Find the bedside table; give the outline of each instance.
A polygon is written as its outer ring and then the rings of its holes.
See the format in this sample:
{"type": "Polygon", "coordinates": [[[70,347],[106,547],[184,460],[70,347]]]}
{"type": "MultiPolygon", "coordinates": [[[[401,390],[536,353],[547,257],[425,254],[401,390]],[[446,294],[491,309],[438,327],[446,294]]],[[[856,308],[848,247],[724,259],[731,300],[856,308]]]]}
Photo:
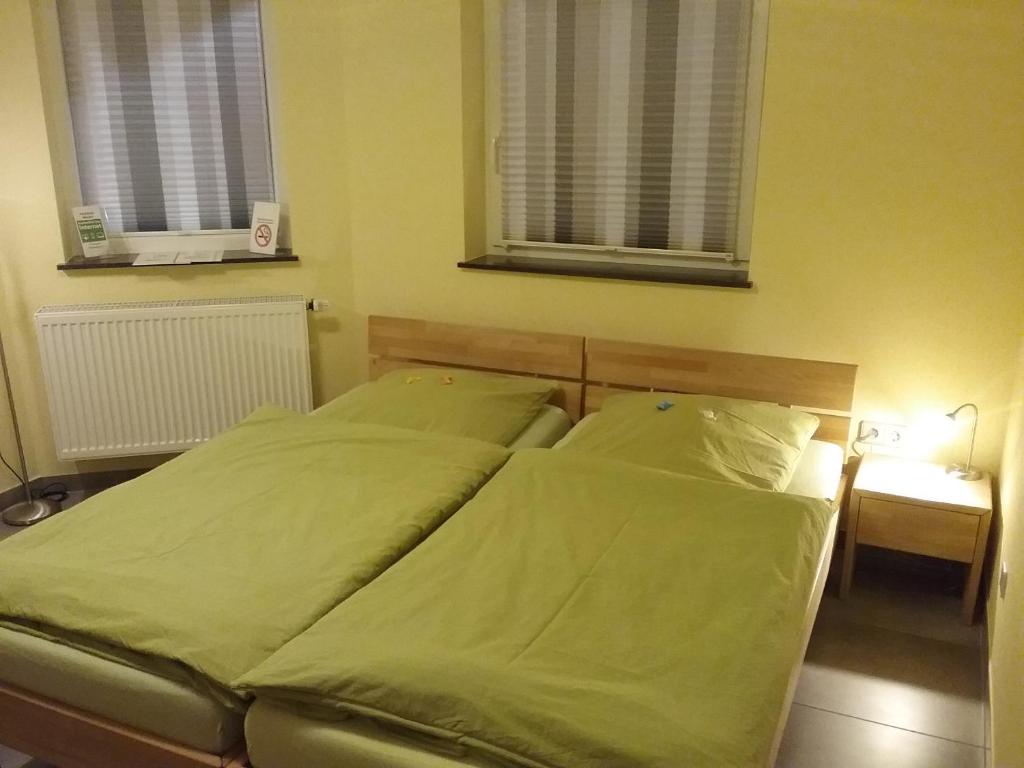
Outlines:
{"type": "Polygon", "coordinates": [[[857,545],[865,544],[966,563],[970,568],[963,597],[962,616],[967,624],[973,623],[982,565],[985,557],[992,509],[991,478],[987,475],[977,481],[964,481],[948,476],[943,465],[869,454],[862,459],[851,489],[840,592],[841,599],[847,596],[852,582],[857,545]]]}

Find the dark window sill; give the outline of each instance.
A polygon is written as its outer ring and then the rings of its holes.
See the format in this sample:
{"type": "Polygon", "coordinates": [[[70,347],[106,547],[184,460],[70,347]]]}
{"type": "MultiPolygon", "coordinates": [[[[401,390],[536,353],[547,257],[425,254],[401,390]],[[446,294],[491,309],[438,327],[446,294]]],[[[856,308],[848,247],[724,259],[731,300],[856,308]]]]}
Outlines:
{"type": "Polygon", "coordinates": [[[275,255],[254,254],[244,250],[224,250],[223,261],[185,264],[141,265],[137,268],[132,265],[137,254],[117,254],[87,259],[79,255],[74,256],[66,262],[57,265],[57,270],[66,271],[129,268],[131,269],[164,268],[215,267],[243,264],[270,264],[298,262],[300,258],[289,249],[279,249],[275,255]]]}
{"type": "Polygon", "coordinates": [[[748,289],[753,286],[746,273],[727,270],[651,265],[627,264],[518,256],[486,255],[457,263],[459,268],[538,274],[682,284],[748,289]]]}

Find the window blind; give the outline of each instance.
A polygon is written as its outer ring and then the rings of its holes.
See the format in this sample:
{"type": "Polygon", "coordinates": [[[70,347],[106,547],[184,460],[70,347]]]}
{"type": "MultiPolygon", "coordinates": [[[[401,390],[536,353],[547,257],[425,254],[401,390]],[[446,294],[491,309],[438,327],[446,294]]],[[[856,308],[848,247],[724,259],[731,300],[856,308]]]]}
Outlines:
{"type": "Polygon", "coordinates": [[[503,10],[501,179],[503,196],[502,221],[504,238],[513,243],[554,243],[725,254],[735,253],[752,10],[750,0],[505,0],[503,10]]]}
{"type": "Polygon", "coordinates": [[[112,232],[247,229],[253,201],[272,201],[274,197],[258,0],[58,0],[59,22],[83,204],[102,205],[112,232]]]}

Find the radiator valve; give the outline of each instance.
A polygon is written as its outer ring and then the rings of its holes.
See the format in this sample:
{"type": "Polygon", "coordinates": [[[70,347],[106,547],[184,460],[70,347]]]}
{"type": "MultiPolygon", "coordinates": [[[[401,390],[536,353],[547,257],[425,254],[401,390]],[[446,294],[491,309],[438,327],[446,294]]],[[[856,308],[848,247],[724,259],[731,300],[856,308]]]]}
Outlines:
{"type": "Polygon", "coordinates": [[[328,300],[320,299],[311,299],[307,305],[308,309],[313,312],[327,312],[330,308],[330,303],[328,300]]]}

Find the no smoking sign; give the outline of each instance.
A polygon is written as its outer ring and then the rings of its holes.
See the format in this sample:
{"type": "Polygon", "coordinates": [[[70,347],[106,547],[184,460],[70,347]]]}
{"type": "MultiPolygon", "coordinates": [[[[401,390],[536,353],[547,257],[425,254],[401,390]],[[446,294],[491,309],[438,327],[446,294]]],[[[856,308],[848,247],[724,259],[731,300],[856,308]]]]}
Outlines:
{"type": "Polygon", "coordinates": [[[254,237],[258,245],[262,247],[268,246],[271,240],[272,234],[270,227],[265,224],[259,224],[256,229],[254,237]]]}
{"type": "Polygon", "coordinates": [[[276,251],[279,219],[280,215],[280,207],[277,203],[255,202],[253,210],[250,228],[249,248],[250,252],[268,255],[274,255],[276,251]]]}

